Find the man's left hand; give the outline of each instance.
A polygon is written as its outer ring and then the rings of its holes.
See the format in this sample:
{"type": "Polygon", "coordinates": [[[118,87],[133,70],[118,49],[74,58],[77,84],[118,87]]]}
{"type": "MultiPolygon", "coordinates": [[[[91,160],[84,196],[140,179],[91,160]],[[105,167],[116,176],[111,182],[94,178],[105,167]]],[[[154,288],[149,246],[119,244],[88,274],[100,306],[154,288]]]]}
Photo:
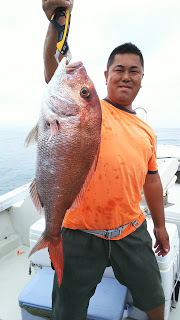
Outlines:
{"type": "Polygon", "coordinates": [[[159,254],[157,255],[163,257],[167,255],[170,250],[169,237],[165,227],[161,227],[161,228],[154,227],[154,233],[156,240],[156,244],[155,242],[154,248],[156,248],[155,253],[159,254]]]}

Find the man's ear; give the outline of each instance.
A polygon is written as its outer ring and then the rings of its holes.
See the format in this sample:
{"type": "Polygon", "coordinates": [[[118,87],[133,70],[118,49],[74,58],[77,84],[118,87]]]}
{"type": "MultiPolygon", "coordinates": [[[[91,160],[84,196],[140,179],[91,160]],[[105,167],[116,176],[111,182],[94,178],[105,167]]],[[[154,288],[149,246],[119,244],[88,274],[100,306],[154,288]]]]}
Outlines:
{"type": "MultiPolygon", "coordinates": [[[[141,83],[142,84],[143,76],[144,78],[144,72],[142,75],[141,83]]],[[[141,88],[142,88],[142,86],[141,84],[141,88]]]]}
{"type": "Polygon", "coordinates": [[[107,71],[104,71],[104,75],[106,80],[106,84],[107,86],[108,73],[107,71]]]}

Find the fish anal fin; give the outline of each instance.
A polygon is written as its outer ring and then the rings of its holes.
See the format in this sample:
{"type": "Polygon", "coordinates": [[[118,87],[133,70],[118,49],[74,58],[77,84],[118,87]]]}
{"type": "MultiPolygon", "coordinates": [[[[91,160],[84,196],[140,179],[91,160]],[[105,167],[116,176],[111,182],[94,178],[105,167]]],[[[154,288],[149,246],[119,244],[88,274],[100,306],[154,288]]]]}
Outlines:
{"type": "Polygon", "coordinates": [[[30,185],[30,195],[33,202],[37,210],[41,213],[42,213],[43,209],[43,205],[39,197],[36,186],[36,178],[34,178],[30,185]]]}
{"type": "Polygon", "coordinates": [[[36,126],[31,130],[26,138],[24,143],[25,147],[27,147],[31,144],[33,144],[37,142],[38,138],[38,124],[36,124],[36,126]]]}
{"type": "Polygon", "coordinates": [[[100,147],[99,147],[95,157],[93,163],[91,167],[84,183],[78,195],[71,206],[68,210],[69,211],[73,210],[74,208],[79,206],[81,203],[83,199],[88,187],[93,176],[96,170],[97,165],[99,156],[99,153],[100,147]]]}
{"type": "Polygon", "coordinates": [[[46,239],[45,235],[43,234],[45,233],[43,233],[36,244],[32,249],[28,257],[29,257],[37,251],[38,251],[44,248],[48,247],[49,243],[46,239]]]}

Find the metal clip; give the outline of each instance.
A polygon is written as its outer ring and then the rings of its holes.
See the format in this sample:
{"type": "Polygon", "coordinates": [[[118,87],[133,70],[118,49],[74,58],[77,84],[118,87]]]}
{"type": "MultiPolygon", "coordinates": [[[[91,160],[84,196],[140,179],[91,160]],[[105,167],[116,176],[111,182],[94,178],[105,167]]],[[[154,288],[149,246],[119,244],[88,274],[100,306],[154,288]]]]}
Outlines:
{"type": "Polygon", "coordinates": [[[131,222],[134,227],[137,228],[139,227],[139,222],[134,220],[134,221],[131,222]]]}

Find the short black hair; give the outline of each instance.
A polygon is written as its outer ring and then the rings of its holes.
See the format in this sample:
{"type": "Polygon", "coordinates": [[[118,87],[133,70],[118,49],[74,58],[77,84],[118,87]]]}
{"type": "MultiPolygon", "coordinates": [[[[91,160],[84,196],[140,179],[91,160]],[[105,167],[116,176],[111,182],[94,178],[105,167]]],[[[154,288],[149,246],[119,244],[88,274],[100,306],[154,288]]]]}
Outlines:
{"type": "Polygon", "coordinates": [[[114,60],[115,55],[120,54],[127,54],[125,53],[131,54],[135,54],[139,56],[140,57],[140,61],[143,68],[144,70],[144,61],[143,56],[141,52],[138,47],[130,42],[129,43],[125,43],[115,48],[111,53],[108,60],[107,65],[107,71],[108,71],[114,60]]]}

